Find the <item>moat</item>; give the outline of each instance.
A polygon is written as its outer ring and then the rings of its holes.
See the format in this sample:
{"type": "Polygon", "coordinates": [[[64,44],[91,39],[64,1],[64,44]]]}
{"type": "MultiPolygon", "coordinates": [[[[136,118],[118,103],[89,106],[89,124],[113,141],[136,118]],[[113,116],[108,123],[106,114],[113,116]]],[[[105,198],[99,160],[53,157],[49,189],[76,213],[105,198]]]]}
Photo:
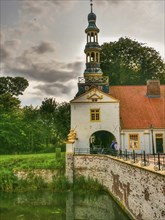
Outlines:
{"type": "Polygon", "coordinates": [[[81,219],[88,220],[86,219],[95,220],[119,220],[117,219],[127,220],[129,219],[125,213],[122,210],[107,193],[95,193],[82,191],[80,192],[64,192],[60,193],[35,191],[36,192],[16,193],[0,193],[0,220],[27,220],[31,219],[36,220],[68,220],[81,219]]]}

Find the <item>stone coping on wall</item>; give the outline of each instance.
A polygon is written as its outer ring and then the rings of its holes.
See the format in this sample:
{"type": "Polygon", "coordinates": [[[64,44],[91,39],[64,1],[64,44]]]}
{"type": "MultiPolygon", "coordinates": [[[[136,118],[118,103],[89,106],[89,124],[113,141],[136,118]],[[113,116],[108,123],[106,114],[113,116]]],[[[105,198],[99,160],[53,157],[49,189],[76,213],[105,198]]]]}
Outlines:
{"type": "Polygon", "coordinates": [[[117,158],[109,155],[99,154],[74,154],[77,156],[92,156],[107,157],[113,159],[111,160],[120,161],[122,163],[127,164],[131,166],[136,167],[140,169],[146,170],[150,172],[155,173],[162,176],[165,176],[165,169],[164,171],[162,170],[158,171],[154,170],[154,166],[151,164],[147,166],[142,166],[138,163],[130,163],[130,161],[125,161],[122,159],[117,158]]]}

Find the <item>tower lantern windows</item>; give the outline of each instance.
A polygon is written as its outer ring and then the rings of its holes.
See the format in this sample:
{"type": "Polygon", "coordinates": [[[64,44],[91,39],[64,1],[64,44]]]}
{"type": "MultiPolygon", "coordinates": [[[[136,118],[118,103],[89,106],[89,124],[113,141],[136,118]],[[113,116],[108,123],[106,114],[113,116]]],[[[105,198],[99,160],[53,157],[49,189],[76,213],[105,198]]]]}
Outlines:
{"type": "Polygon", "coordinates": [[[91,11],[88,16],[88,23],[89,23],[86,29],[85,30],[87,43],[86,44],[84,52],[85,52],[86,56],[86,68],[84,72],[84,75],[87,76],[97,74],[95,75],[101,76],[103,75],[102,71],[100,67],[100,52],[101,48],[98,42],[98,36],[99,30],[96,25],[96,15],[91,11]]]}
{"type": "Polygon", "coordinates": [[[87,57],[87,61],[89,64],[90,60],[90,54],[88,52],[87,57]]]}
{"type": "Polygon", "coordinates": [[[91,34],[91,42],[95,42],[95,36],[93,32],[91,34]]]}
{"type": "Polygon", "coordinates": [[[99,60],[98,57],[98,53],[96,53],[96,62],[100,61],[99,60]]]}
{"type": "Polygon", "coordinates": [[[97,42],[97,34],[95,32],[95,37],[94,41],[97,42]]]}
{"type": "Polygon", "coordinates": [[[91,62],[95,61],[95,55],[93,51],[91,54],[91,62]]]}

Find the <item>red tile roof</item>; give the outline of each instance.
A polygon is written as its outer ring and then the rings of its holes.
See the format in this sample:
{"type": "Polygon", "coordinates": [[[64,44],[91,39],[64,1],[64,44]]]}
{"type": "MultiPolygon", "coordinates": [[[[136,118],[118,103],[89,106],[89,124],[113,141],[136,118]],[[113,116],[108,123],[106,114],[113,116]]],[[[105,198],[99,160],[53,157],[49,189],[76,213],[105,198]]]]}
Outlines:
{"type": "Polygon", "coordinates": [[[110,89],[110,95],[119,100],[120,100],[120,111],[121,123],[122,129],[145,129],[149,128],[151,124],[152,124],[154,128],[164,128],[165,130],[165,85],[161,85],[160,88],[161,93],[161,97],[159,98],[148,98],[146,95],[147,87],[145,86],[111,86],[110,89]]]}

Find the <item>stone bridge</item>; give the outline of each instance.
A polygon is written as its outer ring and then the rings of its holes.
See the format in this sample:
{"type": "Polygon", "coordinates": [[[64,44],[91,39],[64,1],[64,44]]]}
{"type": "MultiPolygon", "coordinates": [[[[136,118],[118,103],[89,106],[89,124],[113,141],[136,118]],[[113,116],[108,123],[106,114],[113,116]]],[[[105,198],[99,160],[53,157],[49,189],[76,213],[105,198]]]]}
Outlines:
{"type": "Polygon", "coordinates": [[[66,153],[66,175],[71,182],[73,182],[75,177],[82,176],[91,178],[96,179],[103,185],[104,185],[112,196],[118,203],[133,219],[142,220],[157,220],[155,219],[164,220],[165,218],[165,173],[152,171],[140,166],[123,161],[111,156],[103,155],[76,154],[70,153],[66,153]]]}

